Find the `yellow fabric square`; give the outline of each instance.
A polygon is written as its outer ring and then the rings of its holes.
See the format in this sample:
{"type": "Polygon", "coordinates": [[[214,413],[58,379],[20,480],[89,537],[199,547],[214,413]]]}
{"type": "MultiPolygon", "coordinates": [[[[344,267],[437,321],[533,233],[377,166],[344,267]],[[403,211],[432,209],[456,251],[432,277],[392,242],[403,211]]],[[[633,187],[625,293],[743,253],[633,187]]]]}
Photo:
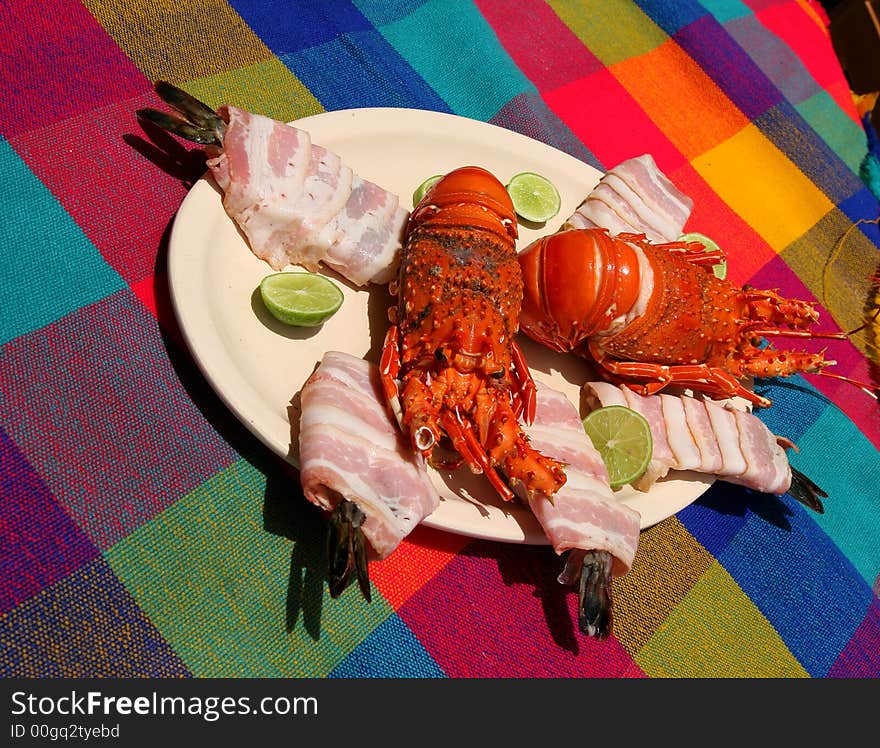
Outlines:
{"type": "Polygon", "coordinates": [[[760,131],[754,124],[750,124],[727,140],[692,160],[693,167],[726,203],[759,233],[777,253],[804,234],[834,207],[831,201],[774,145],[760,131]]]}
{"type": "Polygon", "coordinates": [[[631,57],[611,67],[611,71],[666,136],[689,160],[729,138],[748,124],[748,119],[690,57],[671,39],[657,48],[639,57],[631,57]]]}
{"type": "Polygon", "coordinates": [[[788,649],[777,632],[725,570],[716,561],[672,612],[664,624],[634,658],[647,675],[654,677],[718,678],[723,677],[764,678],[783,678],[808,677],[808,674],[788,649]]]}
{"type": "Polygon", "coordinates": [[[628,58],[641,55],[661,45],[668,39],[668,35],[634,3],[583,2],[583,0],[549,0],[549,4],[560,18],[597,58],[607,66],[628,58]],[[607,33],[609,28],[626,29],[626,34],[607,33]]]}
{"type": "Polygon", "coordinates": [[[676,518],[673,517],[641,532],[638,550],[631,571],[614,581],[614,633],[619,642],[632,654],[638,652],[714,561],[712,556],[676,518]]]}
{"type": "Polygon", "coordinates": [[[225,0],[134,0],[123,4],[97,0],[84,0],[84,4],[143,73],[152,81],[163,79],[176,83],[206,76],[217,70],[243,67],[272,58],[272,53],[225,0]]]}
{"type": "Polygon", "coordinates": [[[291,71],[279,59],[274,58],[252,66],[225,71],[209,77],[191,81],[183,86],[189,93],[214,106],[229,104],[285,122],[323,112],[323,107],[291,71]]]}

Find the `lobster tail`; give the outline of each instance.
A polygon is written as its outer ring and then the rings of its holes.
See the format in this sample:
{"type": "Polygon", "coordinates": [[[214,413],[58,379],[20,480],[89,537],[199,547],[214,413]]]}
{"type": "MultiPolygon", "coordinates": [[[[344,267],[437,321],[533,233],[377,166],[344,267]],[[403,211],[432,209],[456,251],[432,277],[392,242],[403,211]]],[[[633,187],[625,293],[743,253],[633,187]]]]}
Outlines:
{"type": "MultiPolygon", "coordinates": [[[[527,335],[557,351],[573,351],[593,360],[598,373],[643,395],[654,394],[673,384],[720,398],[739,396],[756,405],[768,406],[771,402],[743,384],[748,377],[788,376],[799,373],[826,373],[822,369],[835,363],[821,354],[765,347],[764,339],[787,338],[845,339],[850,332],[817,332],[809,328],[819,319],[814,303],[780,296],[776,291],[739,287],[715,276],[710,263],[719,260],[719,252],[700,253],[688,242],[650,245],[643,235],[628,234],[611,237],[605,229],[570,229],[539,239],[519,255],[525,290],[520,324],[527,335]]],[[[873,388],[848,380],[873,395],[873,388]]]]}

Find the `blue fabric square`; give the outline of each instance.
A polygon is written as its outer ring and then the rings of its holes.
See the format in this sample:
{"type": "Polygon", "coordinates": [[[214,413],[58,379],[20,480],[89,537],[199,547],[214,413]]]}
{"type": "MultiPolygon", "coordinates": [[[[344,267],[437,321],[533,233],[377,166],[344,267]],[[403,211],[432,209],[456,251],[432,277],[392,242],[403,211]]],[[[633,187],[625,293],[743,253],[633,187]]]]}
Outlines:
{"type": "Polygon", "coordinates": [[[707,9],[701,4],[695,0],[677,0],[673,3],[666,0],[636,0],[636,4],[644,11],[646,15],[671,36],[683,27],[707,15],[707,9]]]}
{"type": "Polygon", "coordinates": [[[287,0],[230,0],[230,4],[270,50],[279,56],[323,44],[344,33],[370,30],[373,26],[351,3],[344,0],[335,0],[331,2],[302,2],[292,3],[287,0]]]}
{"type": "Polygon", "coordinates": [[[444,673],[418,640],[400,618],[395,614],[390,616],[381,624],[330,673],[328,677],[353,678],[377,677],[384,678],[445,677],[444,673]]]}
{"type": "Polygon", "coordinates": [[[410,66],[378,32],[372,30],[341,35],[321,45],[301,50],[294,54],[282,55],[281,60],[309,89],[326,110],[381,106],[405,107],[448,112],[449,108],[440,96],[412,70],[410,66]]]}
{"type": "Polygon", "coordinates": [[[814,677],[823,677],[860,624],[873,597],[871,589],[854,573],[850,562],[814,521],[808,510],[797,507],[790,517],[790,528],[768,526],[767,520],[751,514],[738,534],[716,557],[781,636],[786,645],[807,671],[814,677]]]}
{"type": "Polygon", "coordinates": [[[714,18],[706,16],[680,29],[673,38],[748,118],[753,119],[782,100],[782,94],[760,69],[755,62],[714,18]]]}

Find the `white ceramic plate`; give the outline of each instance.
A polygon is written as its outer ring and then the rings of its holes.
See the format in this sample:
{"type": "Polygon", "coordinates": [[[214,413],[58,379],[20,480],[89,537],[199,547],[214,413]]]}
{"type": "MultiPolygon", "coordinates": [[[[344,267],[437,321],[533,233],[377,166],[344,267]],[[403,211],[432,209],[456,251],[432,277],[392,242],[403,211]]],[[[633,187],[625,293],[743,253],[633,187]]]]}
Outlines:
{"type": "MultiPolygon", "coordinates": [[[[387,323],[387,309],[392,301],[385,286],[360,291],[328,270],[346,295],[340,311],[318,329],[290,328],[268,316],[259,299],[258,284],[272,269],[254,255],[224,210],[218,189],[208,176],[197,183],[184,200],[174,222],[169,245],[168,270],[172,301],[188,346],[206,378],[233,413],[268,447],[297,467],[298,392],[326,350],[339,350],[377,362],[387,323]]],[[[313,141],[338,153],[357,174],[399,194],[408,209],[413,191],[426,177],[469,164],[484,166],[504,182],[517,172],[535,171],[553,180],[564,200],[559,214],[539,231],[520,226],[519,250],[540,235],[555,231],[599,180],[601,173],[577,159],[528,137],[484,123],[446,114],[407,109],[369,108],[324,113],[297,121],[295,125],[309,132],[313,141]]],[[[463,469],[451,474],[431,473],[443,500],[424,525],[469,536],[509,542],[544,544],[549,542],[527,508],[502,502],[485,479],[463,469]]],[[[699,474],[677,473],[656,484],[647,494],[626,488],[616,492],[620,499],[640,511],[644,528],[670,516],[697,499],[713,481],[699,474]]],[[[584,364],[574,356],[556,354],[519,335],[534,377],[565,393],[578,405],[580,386],[589,374],[584,364]]]]}

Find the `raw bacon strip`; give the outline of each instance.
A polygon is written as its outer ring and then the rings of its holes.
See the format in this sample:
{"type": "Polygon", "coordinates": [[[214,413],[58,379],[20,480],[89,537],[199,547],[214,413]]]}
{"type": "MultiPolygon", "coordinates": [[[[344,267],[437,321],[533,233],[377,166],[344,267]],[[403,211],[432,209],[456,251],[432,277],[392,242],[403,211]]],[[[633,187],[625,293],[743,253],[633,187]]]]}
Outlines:
{"type": "Polygon", "coordinates": [[[219,113],[229,123],[224,136],[223,151],[219,156],[208,160],[207,164],[223,192],[223,205],[228,215],[234,219],[245,235],[253,252],[275,269],[283,268],[289,261],[283,235],[299,228],[297,206],[302,194],[311,157],[311,142],[308,133],[260,115],[255,115],[233,107],[221,107],[219,113]]]}
{"type": "Polygon", "coordinates": [[[778,495],[786,492],[791,484],[791,471],[785,451],[776,438],[756,416],[735,409],[733,412],[740,437],[740,445],[748,467],[742,474],[735,476],[728,476],[726,480],[749,487],[762,487],[758,490],[778,495]]]}
{"type": "Polygon", "coordinates": [[[661,393],[659,397],[669,445],[673,454],[676,469],[688,470],[699,469],[703,463],[701,453],[688,424],[686,411],[681,398],[669,394],[661,393]]]}
{"type": "Polygon", "coordinates": [[[627,233],[645,234],[649,241],[656,243],[674,241],[680,236],[693,207],[693,200],[683,193],[661,172],[650,153],[624,161],[608,171],[563,226],[567,228],[604,227],[613,235],[627,233]]]}
{"type": "MultiPolygon", "coordinates": [[[[616,212],[615,206],[609,204],[596,196],[595,189],[578,208],[576,214],[584,219],[592,227],[598,227],[607,229],[611,235],[616,235],[635,232],[635,228],[626,220],[616,212]]],[[[656,241],[655,235],[651,232],[645,232],[649,240],[656,241]]],[[[572,224],[571,218],[568,223],[572,224]]]]}
{"type": "Polygon", "coordinates": [[[635,510],[616,500],[608,482],[608,475],[603,461],[585,433],[577,408],[561,393],[538,382],[536,414],[532,425],[523,427],[533,447],[543,454],[565,463],[566,482],[550,499],[544,496],[527,497],[527,501],[557,554],[570,550],[560,582],[570,584],[577,581],[584,553],[593,550],[607,551],[614,558],[612,573],[618,575],[625,573],[631,566],[637,547],[640,528],[640,516],[635,510]]]}
{"type": "MultiPolygon", "coordinates": [[[[617,386],[604,382],[589,382],[584,385],[585,401],[590,408],[619,404],[624,400],[632,406],[637,404],[648,420],[656,448],[658,443],[666,442],[671,448],[670,470],[690,469],[763,492],[781,495],[792,487],[792,470],[785,452],[785,446],[792,446],[787,441],[775,436],[756,415],[712,401],[663,393],[657,395],[632,397],[628,388],[623,385],[617,386]],[[663,415],[662,422],[655,417],[647,417],[652,410],[645,402],[657,402],[663,415]]],[[[647,490],[654,481],[649,480],[632,484],[641,490],[647,490]]]]}
{"type": "Polygon", "coordinates": [[[316,271],[337,238],[335,234],[329,235],[322,231],[327,224],[332,222],[345,205],[351,193],[354,175],[351,169],[343,164],[339,156],[322,147],[312,144],[311,157],[302,195],[297,204],[295,213],[298,218],[298,226],[294,223],[290,225],[290,231],[280,239],[285,244],[287,257],[310,270],[316,271]]]}
{"type": "Polygon", "coordinates": [[[705,403],[711,425],[722,456],[722,467],[717,475],[736,476],[744,473],[747,466],[745,457],[740,447],[739,433],[736,420],[732,412],[720,406],[705,403]]]}
{"type": "Polygon", "coordinates": [[[423,458],[412,450],[403,438],[397,423],[389,416],[382,397],[377,368],[368,362],[341,352],[328,351],[301,391],[302,410],[299,441],[301,482],[307,500],[330,512],[344,499],[354,502],[367,516],[362,528],[376,558],[383,558],[390,554],[419,522],[435,510],[439,503],[439,495],[429,479],[423,458]]]}
{"type": "Polygon", "coordinates": [[[207,163],[224,194],[223,206],[246,236],[253,252],[277,270],[294,263],[315,271],[321,262],[326,264],[357,285],[388,282],[394,273],[408,212],[400,206],[397,196],[353,174],[336,153],[311,143],[308,133],[297,128],[232,106],[223,106],[218,112],[228,123],[224,136],[222,152],[207,163]]]}
{"type": "Polygon", "coordinates": [[[362,285],[368,282],[387,283],[395,273],[404,229],[410,212],[399,206],[399,198],[374,184],[355,176],[350,197],[329,228],[336,233],[337,237],[324,259],[327,264],[345,274],[352,282],[362,285]]]}
{"type": "Polygon", "coordinates": [[[599,200],[618,215],[624,227],[617,233],[645,233],[651,240],[653,235],[662,241],[663,234],[655,228],[656,219],[652,221],[650,213],[646,216],[640,215],[639,211],[642,207],[636,194],[611,170],[596,187],[589,198],[599,200]]]}
{"type": "Polygon", "coordinates": [[[632,203],[633,208],[663,236],[664,240],[671,241],[679,236],[693,208],[693,200],[678,190],[675,186],[660,170],[650,154],[643,155],[623,162],[611,170],[613,184],[621,191],[620,184],[615,181],[614,176],[631,189],[634,194],[641,198],[641,202],[636,201],[632,203]],[[642,207],[647,211],[644,213],[639,212],[642,207]]]}
{"type": "Polygon", "coordinates": [[[641,488],[641,484],[648,487],[657,480],[665,476],[676,464],[676,460],[668,441],[666,421],[660,399],[656,397],[640,395],[628,388],[623,388],[623,393],[629,408],[641,414],[647,421],[651,430],[653,445],[653,451],[652,458],[644,475],[633,484],[637,488],[641,488]]]}
{"type": "Polygon", "coordinates": [[[688,427],[700,452],[701,463],[696,469],[700,472],[710,474],[718,474],[721,470],[723,463],[722,455],[713,431],[708,413],[702,401],[691,397],[684,397],[680,399],[684,407],[688,427]]]}

